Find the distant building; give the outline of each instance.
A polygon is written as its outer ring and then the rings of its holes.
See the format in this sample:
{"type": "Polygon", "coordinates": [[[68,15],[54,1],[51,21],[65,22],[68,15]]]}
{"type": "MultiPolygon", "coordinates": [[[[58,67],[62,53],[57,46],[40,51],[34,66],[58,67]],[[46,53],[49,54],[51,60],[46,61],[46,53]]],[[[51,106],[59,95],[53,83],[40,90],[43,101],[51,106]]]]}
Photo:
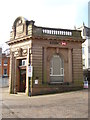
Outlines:
{"type": "Polygon", "coordinates": [[[79,89],[83,87],[83,78],[82,57],[82,44],[84,41],[81,36],[81,31],[77,30],[64,29],[54,28],[40,27],[35,25],[33,20],[29,21],[22,17],[18,17],[14,22],[11,33],[11,37],[9,41],[7,41],[7,43],[10,47],[10,68],[9,87],[10,93],[13,93],[24,92],[29,95],[31,94],[32,95],[49,93],[66,91],[70,90],[79,89]],[[33,71],[32,69],[31,65],[32,67],[33,65],[33,71]]]}
{"type": "Polygon", "coordinates": [[[90,29],[90,0],[88,3],[88,26],[90,29]]]}
{"type": "MultiPolygon", "coordinates": [[[[84,25],[79,28],[77,28],[83,32],[81,32],[83,39],[87,39],[86,40],[82,45],[82,52],[83,64],[84,76],[85,74],[84,78],[85,80],[88,75],[88,72],[90,75],[89,70],[90,72],[90,28],[85,26],[86,25],[82,24],[84,25]]],[[[88,77],[88,79],[89,79],[89,78],[88,77]]]]}
{"type": "Polygon", "coordinates": [[[10,61],[10,57],[8,56],[4,53],[2,53],[2,48],[0,48],[0,76],[3,77],[9,77],[9,73],[10,61]]]}
{"type": "Polygon", "coordinates": [[[0,78],[2,75],[2,48],[0,48],[0,78]]]}

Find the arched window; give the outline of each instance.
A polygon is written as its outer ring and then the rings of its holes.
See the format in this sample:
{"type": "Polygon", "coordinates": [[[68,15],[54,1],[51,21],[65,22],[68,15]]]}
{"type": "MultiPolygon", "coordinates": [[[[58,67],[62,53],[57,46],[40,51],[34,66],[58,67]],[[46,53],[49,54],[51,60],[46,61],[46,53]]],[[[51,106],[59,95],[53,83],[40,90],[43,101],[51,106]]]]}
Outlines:
{"type": "Polygon", "coordinates": [[[63,82],[64,78],[64,60],[58,55],[53,55],[53,56],[50,62],[50,81],[53,82],[63,82]]]}

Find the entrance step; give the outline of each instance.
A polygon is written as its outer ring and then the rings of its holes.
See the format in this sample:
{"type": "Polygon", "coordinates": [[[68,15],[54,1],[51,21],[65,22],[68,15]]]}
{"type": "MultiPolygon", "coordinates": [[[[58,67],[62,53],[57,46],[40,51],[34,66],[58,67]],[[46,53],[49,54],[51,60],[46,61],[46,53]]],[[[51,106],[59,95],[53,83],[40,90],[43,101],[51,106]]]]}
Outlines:
{"type": "Polygon", "coordinates": [[[24,92],[17,92],[18,95],[22,96],[26,96],[26,93],[24,92]]]}

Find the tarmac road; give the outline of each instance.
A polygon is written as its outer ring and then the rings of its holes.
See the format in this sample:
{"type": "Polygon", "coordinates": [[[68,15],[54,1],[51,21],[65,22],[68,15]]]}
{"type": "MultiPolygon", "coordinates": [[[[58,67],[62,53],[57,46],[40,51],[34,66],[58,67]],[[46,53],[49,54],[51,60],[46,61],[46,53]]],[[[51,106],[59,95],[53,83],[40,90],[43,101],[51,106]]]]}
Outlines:
{"type": "Polygon", "coordinates": [[[2,88],[2,117],[5,118],[88,118],[88,90],[83,90],[71,92],[63,93],[59,94],[45,95],[41,96],[37,96],[29,97],[24,94],[9,95],[8,91],[8,87],[6,88],[2,88]]]}

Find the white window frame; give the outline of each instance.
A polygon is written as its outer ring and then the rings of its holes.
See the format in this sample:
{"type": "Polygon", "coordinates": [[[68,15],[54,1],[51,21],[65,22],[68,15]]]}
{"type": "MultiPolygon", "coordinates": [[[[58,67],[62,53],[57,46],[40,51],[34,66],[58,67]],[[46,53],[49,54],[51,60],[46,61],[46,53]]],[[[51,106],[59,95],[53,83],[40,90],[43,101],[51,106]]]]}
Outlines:
{"type": "Polygon", "coordinates": [[[50,68],[50,74],[52,77],[53,73],[53,68],[50,68]]]}
{"type": "Polygon", "coordinates": [[[8,65],[8,61],[6,60],[4,60],[4,66],[7,66],[8,65]]]}
{"type": "Polygon", "coordinates": [[[0,67],[1,65],[1,59],[0,61],[0,67]]]}
{"type": "Polygon", "coordinates": [[[26,60],[25,58],[24,60],[22,60],[22,66],[26,66],[26,60]],[[25,61],[25,64],[23,64],[24,63],[25,61]]]}
{"type": "Polygon", "coordinates": [[[6,70],[6,75],[4,72],[3,70],[3,75],[6,76],[7,76],[7,69],[3,69],[6,70]]]}
{"type": "Polygon", "coordinates": [[[64,76],[64,68],[62,68],[60,69],[62,74],[60,75],[64,76]]]}

